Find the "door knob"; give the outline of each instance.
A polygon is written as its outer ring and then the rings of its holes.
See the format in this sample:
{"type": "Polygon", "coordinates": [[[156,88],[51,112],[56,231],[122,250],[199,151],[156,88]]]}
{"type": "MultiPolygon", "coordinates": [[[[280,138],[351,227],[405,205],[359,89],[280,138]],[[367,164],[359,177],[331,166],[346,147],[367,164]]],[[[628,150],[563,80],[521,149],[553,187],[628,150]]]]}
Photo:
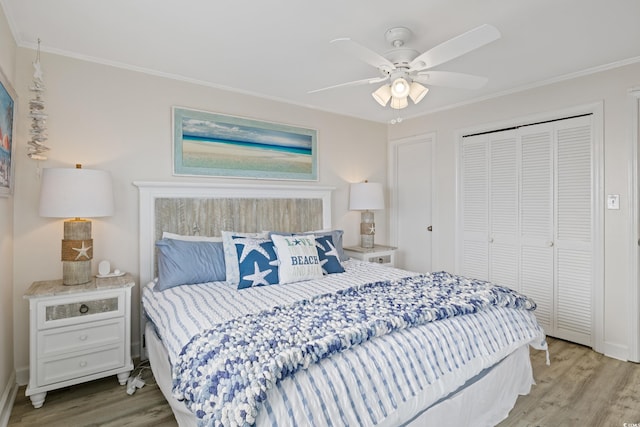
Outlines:
{"type": "Polygon", "coordinates": [[[433,231],[433,227],[431,225],[427,227],[427,231],[431,232],[433,231]]]}

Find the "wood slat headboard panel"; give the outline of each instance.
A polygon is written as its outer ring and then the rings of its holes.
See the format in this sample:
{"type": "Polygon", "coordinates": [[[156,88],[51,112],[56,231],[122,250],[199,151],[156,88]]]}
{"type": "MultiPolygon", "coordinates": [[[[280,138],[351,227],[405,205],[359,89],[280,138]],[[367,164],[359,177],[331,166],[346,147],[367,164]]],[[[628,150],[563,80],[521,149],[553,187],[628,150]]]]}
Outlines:
{"type": "MultiPolygon", "coordinates": [[[[140,297],[145,285],[154,279],[156,271],[155,262],[155,242],[161,238],[163,231],[186,235],[194,235],[194,225],[199,229],[199,235],[220,236],[222,230],[245,232],[271,230],[294,232],[331,228],[331,193],[333,189],[328,187],[297,185],[258,185],[167,182],[138,182],[132,183],[139,189],[139,234],[140,297]]],[[[143,334],[146,321],[142,305],[140,308],[140,329],[141,357],[146,357],[143,334]]]]}
{"type": "Polygon", "coordinates": [[[244,232],[254,232],[266,230],[273,230],[291,232],[299,232],[319,229],[323,228],[322,217],[322,199],[292,199],[272,198],[268,199],[244,198],[222,198],[218,199],[186,198],[157,198],[155,202],[155,239],[160,239],[163,231],[186,235],[220,236],[222,230],[230,230],[244,232]]]}

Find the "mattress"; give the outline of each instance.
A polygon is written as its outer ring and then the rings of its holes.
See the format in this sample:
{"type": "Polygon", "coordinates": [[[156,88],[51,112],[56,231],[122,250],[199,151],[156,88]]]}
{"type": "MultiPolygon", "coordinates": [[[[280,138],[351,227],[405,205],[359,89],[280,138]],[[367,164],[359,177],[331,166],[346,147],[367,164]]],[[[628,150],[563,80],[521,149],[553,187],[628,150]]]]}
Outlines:
{"type": "MultiPolygon", "coordinates": [[[[450,318],[391,333],[363,343],[310,366],[293,376],[285,378],[269,390],[254,422],[258,425],[370,425],[393,426],[411,422],[423,414],[427,408],[443,405],[455,392],[478,376],[530,345],[540,349],[545,349],[544,334],[531,311],[498,307],[472,314],[450,318]]],[[[400,279],[413,273],[402,270],[352,260],[345,262],[346,273],[330,275],[319,280],[241,290],[222,282],[175,287],[161,292],[154,291],[154,283],[147,284],[143,294],[143,302],[146,312],[157,331],[170,366],[174,365],[183,349],[195,335],[228,320],[317,295],[386,279],[400,279]]],[[[531,384],[530,367],[521,367],[525,374],[518,377],[518,393],[531,384]]],[[[485,413],[492,414],[496,408],[488,401],[485,413]]]]}

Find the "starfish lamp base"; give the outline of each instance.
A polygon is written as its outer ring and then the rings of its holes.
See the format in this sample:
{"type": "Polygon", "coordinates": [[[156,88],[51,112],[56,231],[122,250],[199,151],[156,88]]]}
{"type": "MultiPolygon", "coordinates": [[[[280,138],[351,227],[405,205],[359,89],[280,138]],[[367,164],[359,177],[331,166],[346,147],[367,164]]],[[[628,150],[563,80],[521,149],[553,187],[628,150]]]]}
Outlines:
{"type": "Polygon", "coordinates": [[[374,212],[367,210],[361,212],[361,222],[360,226],[361,242],[361,248],[373,248],[374,246],[375,225],[374,218],[374,212]]]}
{"type": "Polygon", "coordinates": [[[64,238],[62,242],[63,282],[64,285],[77,285],[86,283],[92,280],[91,271],[91,266],[93,242],[91,236],[91,221],[77,218],[64,222],[64,238]]]}

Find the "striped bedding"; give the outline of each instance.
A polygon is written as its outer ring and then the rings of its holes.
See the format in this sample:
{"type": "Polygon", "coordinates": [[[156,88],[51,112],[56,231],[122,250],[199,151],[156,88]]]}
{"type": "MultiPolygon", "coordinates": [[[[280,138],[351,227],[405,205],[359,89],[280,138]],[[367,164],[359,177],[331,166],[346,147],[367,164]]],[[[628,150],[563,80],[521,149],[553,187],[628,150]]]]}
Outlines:
{"type": "MultiPolygon", "coordinates": [[[[473,314],[447,319],[382,336],[321,361],[278,383],[269,391],[256,420],[256,425],[398,425],[411,420],[419,408],[425,408],[454,391],[468,380],[501,360],[517,348],[529,343],[538,348],[544,348],[544,334],[530,311],[495,308],[473,314]]],[[[263,310],[313,296],[383,279],[399,279],[408,275],[407,271],[351,260],[345,263],[346,273],[330,275],[321,280],[241,290],[223,283],[182,286],[159,292],[154,292],[150,283],[142,296],[145,311],[156,327],[166,347],[172,365],[193,336],[217,324],[238,316],[263,310]]]]}

